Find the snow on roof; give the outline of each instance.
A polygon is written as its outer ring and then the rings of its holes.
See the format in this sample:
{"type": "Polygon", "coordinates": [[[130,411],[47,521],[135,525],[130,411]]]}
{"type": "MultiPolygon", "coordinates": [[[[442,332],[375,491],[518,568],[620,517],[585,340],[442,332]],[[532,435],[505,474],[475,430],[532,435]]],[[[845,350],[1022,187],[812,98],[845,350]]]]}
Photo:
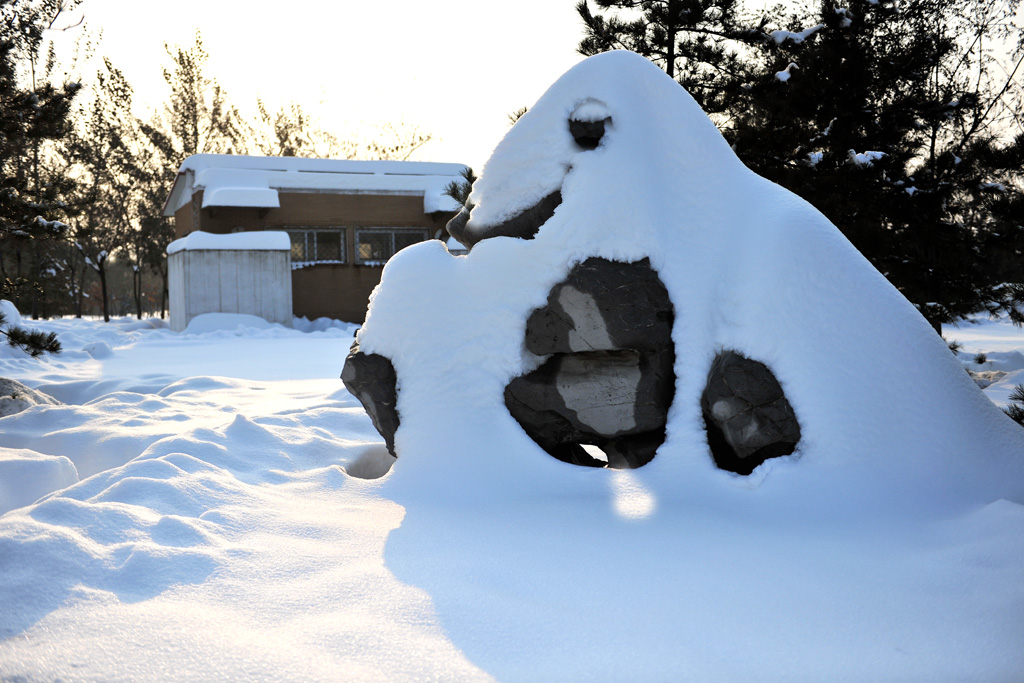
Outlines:
{"type": "Polygon", "coordinates": [[[168,255],[181,251],[210,250],[233,250],[237,251],[252,250],[275,250],[290,251],[291,245],[288,233],[279,231],[255,231],[226,234],[214,234],[201,231],[195,231],[186,236],[172,242],[167,249],[168,255]]]}
{"type": "Polygon", "coordinates": [[[202,207],[223,206],[269,208],[279,208],[278,191],[322,191],[344,193],[368,193],[422,195],[424,199],[424,212],[455,211],[461,207],[457,202],[444,194],[445,187],[454,180],[461,181],[464,165],[447,163],[395,161],[370,161],[202,154],[191,156],[183,162],[164,208],[163,216],[169,217],[190,201],[193,193],[204,190],[202,207]]]}

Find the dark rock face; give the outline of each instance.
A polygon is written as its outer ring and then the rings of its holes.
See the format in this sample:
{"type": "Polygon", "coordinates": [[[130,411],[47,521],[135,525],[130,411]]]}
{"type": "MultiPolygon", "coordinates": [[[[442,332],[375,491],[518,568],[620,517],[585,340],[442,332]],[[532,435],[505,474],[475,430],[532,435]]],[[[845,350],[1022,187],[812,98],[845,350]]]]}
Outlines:
{"type": "Polygon", "coordinates": [[[397,408],[397,379],[394,367],[389,358],[376,354],[365,354],[359,350],[358,342],[354,342],[346,359],[341,376],[346,389],[360,401],[378,432],[384,437],[388,452],[395,457],[394,435],[400,423],[397,408]]]}
{"type": "Polygon", "coordinates": [[[799,423],[777,379],[764,364],[747,358],[733,351],[722,351],[712,364],[701,402],[710,447],[716,463],[720,468],[745,475],[769,458],[791,454],[795,450],[801,435],[799,423]]]}
{"type": "Polygon", "coordinates": [[[492,237],[505,236],[531,240],[537,233],[542,225],[553,216],[555,209],[563,202],[560,191],[556,190],[544,198],[537,204],[500,224],[483,228],[471,233],[466,227],[473,205],[469,203],[453,218],[448,222],[446,229],[451,236],[468,248],[481,241],[492,237]]]}
{"type": "Polygon", "coordinates": [[[583,121],[572,119],[569,120],[569,127],[570,133],[578,145],[584,149],[589,150],[595,149],[604,135],[606,123],[610,121],[610,118],[598,121],[583,121]]]}
{"type": "Polygon", "coordinates": [[[667,291],[647,260],[625,264],[592,257],[572,270],[566,280],[552,288],[545,306],[533,312],[527,322],[525,347],[536,355],[550,356],[541,367],[510,382],[505,391],[505,404],[530,437],[556,458],[576,464],[602,467],[607,463],[588,454],[581,445],[595,445],[606,454],[608,467],[638,467],[650,461],[663,440],[668,409],[674,394],[674,349],[671,338],[674,312],[667,291]]]}
{"type": "Polygon", "coordinates": [[[647,259],[631,263],[621,263],[592,257],[573,268],[566,279],[552,289],[546,306],[532,312],[526,324],[526,348],[536,355],[593,351],[635,349],[641,351],[659,350],[671,346],[671,334],[674,312],[667,291],[647,259]]]}

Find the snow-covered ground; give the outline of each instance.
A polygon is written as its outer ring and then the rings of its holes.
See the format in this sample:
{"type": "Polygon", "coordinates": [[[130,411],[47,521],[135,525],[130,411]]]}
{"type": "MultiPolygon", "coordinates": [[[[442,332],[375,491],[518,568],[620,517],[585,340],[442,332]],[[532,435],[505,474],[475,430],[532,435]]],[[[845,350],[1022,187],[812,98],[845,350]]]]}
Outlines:
{"type": "MultiPolygon", "coordinates": [[[[206,321],[207,332],[174,334],[158,320],[42,321],[34,326],[58,333],[66,351],[37,361],[7,348],[0,352],[0,373],[52,394],[66,405],[36,407],[0,420],[0,505],[28,504],[0,516],[0,676],[7,680],[485,680],[737,680],[1012,680],[1024,674],[1024,537],[1024,509],[1005,500],[931,519],[822,518],[812,499],[805,515],[770,504],[749,481],[732,489],[761,503],[734,507],[735,500],[659,500],[638,473],[579,470],[555,461],[549,469],[568,469],[596,486],[565,482],[564,493],[516,491],[505,499],[452,504],[415,490],[415,482],[388,488],[390,458],[361,407],[336,378],[355,329],[350,324],[244,327],[226,318],[206,321]],[[69,485],[53,462],[67,458],[84,480],[32,503],[20,493],[69,485]]],[[[1024,350],[1024,333],[1004,322],[989,322],[945,331],[965,344],[961,357],[1024,350]]],[[[459,418],[451,416],[451,449],[459,449],[459,418]]],[[[892,387],[912,402],[914,387],[892,387]]],[[[997,384],[986,391],[997,400],[1005,391],[997,384]]]]}
{"type": "Polygon", "coordinates": [[[474,186],[468,230],[482,234],[557,192],[563,201],[533,239],[483,238],[467,256],[455,257],[437,240],[411,246],[389,260],[358,339],[362,350],[391,358],[398,376],[397,462],[338,377],[355,328],[322,320],[288,329],[224,315],[199,320],[179,335],[154,322],[45,321],[67,348],[61,356],[35,360],[0,351],[0,373],[62,400],[0,419],[0,496],[9,510],[0,519],[0,680],[58,680],[943,681],[1020,681],[1024,672],[1024,431],[1000,412],[963,371],[979,351],[988,355],[983,372],[1008,372],[986,391],[1002,401],[1023,366],[1021,333],[990,321],[948,333],[964,345],[960,363],[899,293],[811,206],[744,169],[698,106],[669,77],[636,54],[609,53],[585,60],[556,83],[510,130],[474,186]],[[594,256],[626,262],[647,258],[674,302],[675,391],[662,446],[652,462],[632,472],[576,467],[551,458],[525,435],[503,404],[503,387],[542,360],[523,351],[524,321],[576,262],[594,256]],[[768,460],[747,477],[715,468],[701,418],[700,398],[712,359],[726,348],[766,364],[782,385],[802,428],[794,455],[768,460]],[[606,118],[599,146],[575,144],[566,119],[571,116],[606,118]]]}

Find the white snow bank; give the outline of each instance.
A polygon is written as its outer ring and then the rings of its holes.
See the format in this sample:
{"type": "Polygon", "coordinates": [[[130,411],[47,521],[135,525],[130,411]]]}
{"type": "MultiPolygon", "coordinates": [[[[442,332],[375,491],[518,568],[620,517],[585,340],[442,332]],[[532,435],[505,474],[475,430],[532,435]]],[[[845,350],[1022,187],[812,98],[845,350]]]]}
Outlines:
{"type": "Polygon", "coordinates": [[[31,504],[46,494],[69,486],[79,481],[78,473],[72,462],[66,457],[47,455],[30,450],[0,447],[0,515],[17,508],[31,504]]]}
{"type": "Polygon", "coordinates": [[[50,405],[60,403],[52,397],[29,387],[15,380],[0,376],[0,417],[16,414],[36,405],[50,405]]]}
{"type": "Polygon", "coordinates": [[[194,317],[189,323],[183,333],[188,334],[204,334],[219,331],[237,331],[242,334],[247,328],[256,329],[268,329],[275,326],[279,327],[283,326],[269,322],[258,316],[248,314],[228,313],[206,313],[194,317]]]}
{"type": "Polygon", "coordinates": [[[215,234],[202,231],[194,231],[188,235],[170,243],[167,249],[168,255],[187,250],[262,250],[290,251],[291,247],[289,235],[282,231],[254,231],[225,234],[215,234]]]}
{"type": "Polygon", "coordinates": [[[4,313],[5,321],[5,326],[19,326],[21,323],[21,316],[15,305],[10,300],[0,300],[0,312],[4,313]]]}

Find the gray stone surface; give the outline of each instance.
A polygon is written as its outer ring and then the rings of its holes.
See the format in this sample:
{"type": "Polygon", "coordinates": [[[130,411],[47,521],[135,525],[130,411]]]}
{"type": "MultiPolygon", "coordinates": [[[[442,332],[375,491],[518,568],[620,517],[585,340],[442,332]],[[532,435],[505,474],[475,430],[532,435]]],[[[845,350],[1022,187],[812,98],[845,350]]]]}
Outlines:
{"type": "Polygon", "coordinates": [[[552,216],[562,200],[560,190],[556,190],[544,198],[534,206],[499,224],[491,226],[476,226],[472,232],[466,228],[473,205],[469,204],[447,223],[446,229],[451,236],[468,248],[483,240],[500,236],[513,237],[523,239],[532,239],[543,225],[552,216]]]}
{"type": "Polygon", "coordinates": [[[673,308],[666,289],[647,259],[630,263],[617,262],[599,258],[590,258],[573,268],[566,280],[553,288],[545,306],[532,312],[527,322],[526,345],[529,352],[539,355],[596,350],[633,349],[651,352],[671,346],[671,332],[674,315],[673,308]]]}
{"type": "Polygon", "coordinates": [[[377,430],[384,438],[388,452],[395,457],[394,435],[400,423],[397,407],[397,378],[393,364],[388,358],[377,354],[365,354],[359,350],[358,342],[353,342],[341,374],[341,378],[347,390],[360,401],[377,430]]]}
{"type": "Polygon", "coordinates": [[[666,290],[647,260],[627,264],[593,257],[575,267],[564,281],[553,288],[545,306],[534,311],[528,319],[525,344],[532,353],[549,357],[541,367],[510,382],[504,394],[507,407],[531,438],[557,458],[576,464],[605,467],[606,463],[583,452],[582,443],[602,448],[611,467],[638,467],[650,461],[664,437],[667,412],[674,394],[674,350],[671,338],[673,309],[666,290]]]}
{"type": "Polygon", "coordinates": [[[791,454],[795,450],[801,435],[799,422],[777,379],[764,364],[747,358],[737,352],[727,350],[719,354],[712,363],[706,387],[702,396],[701,405],[713,457],[720,468],[747,475],[768,458],[791,454]]]}
{"type": "Polygon", "coordinates": [[[45,393],[30,388],[19,381],[7,378],[0,378],[0,418],[15,414],[35,405],[61,405],[61,402],[45,393]]]}

